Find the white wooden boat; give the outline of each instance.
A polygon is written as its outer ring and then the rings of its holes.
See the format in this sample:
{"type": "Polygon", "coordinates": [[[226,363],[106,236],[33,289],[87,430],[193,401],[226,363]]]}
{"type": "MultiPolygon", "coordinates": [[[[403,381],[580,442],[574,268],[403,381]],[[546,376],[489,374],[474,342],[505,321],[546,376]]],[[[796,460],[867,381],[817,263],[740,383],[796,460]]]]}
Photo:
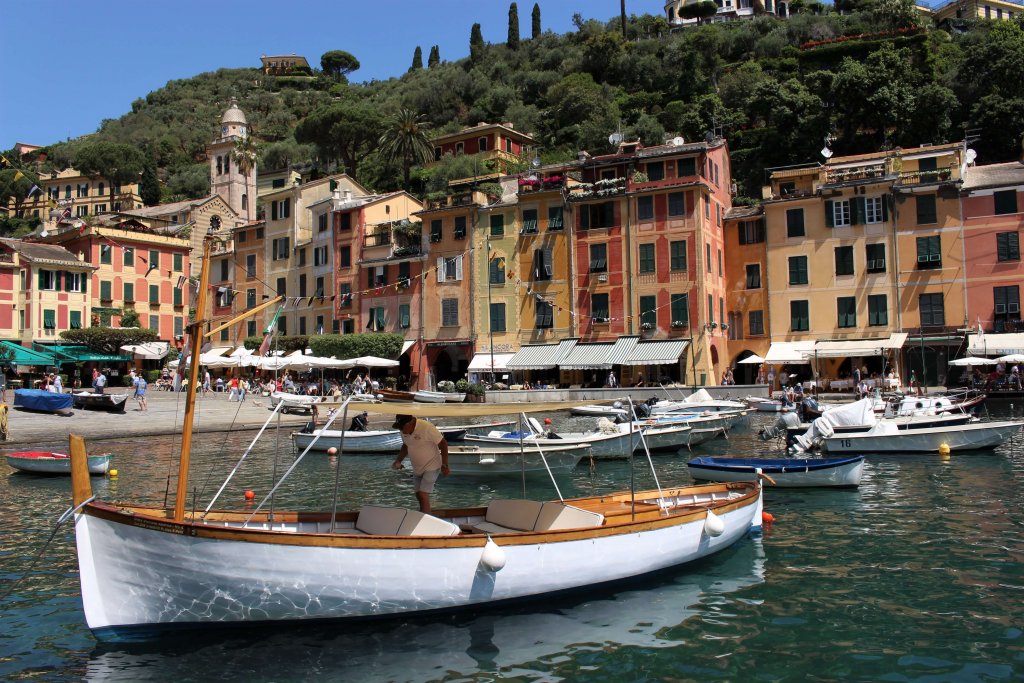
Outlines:
{"type": "Polygon", "coordinates": [[[477,476],[498,475],[518,475],[524,473],[545,473],[549,471],[564,471],[573,469],[580,461],[590,456],[590,447],[584,444],[572,445],[560,445],[553,442],[533,445],[524,444],[521,450],[517,444],[512,448],[491,448],[475,445],[458,445],[450,447],[448,457],[450,473],[454,475],[473,475],[477,476]]]}
{"type": "Polygon", "coordinates": [[[628,411],[624,408],[616,407],[610,404],[606,405],[591,404],[574,407],[570,410],[570,414],[576,416],[608,417],[613,418],[627,415],[628,411]]]}
{"type": "Polygon", "coordinates": [[[711,427],[705,428],[693,426],[689,432],[688,447],[691,449],[696,446],[724,435],[727,433],[726,428],[716,427],[711,427]]]}
{"type": "Polygon", "coordinates": [[[664,424],[650,423],[646,421],[634,421],[631,427],[630,423],[621,423],[617,425],[621,433],[627,434],[631,431],[642,431],[644,440],[649,451],[676,451],[688,447],[691,429],[690,425],[682,422],[675,424],[664,424]]]}
{"type": "MultiPolygon", "coordinates": [[[[315,451],[326,452],[329,448],[343,449],[350,453],[381,453],[396,454],[403,444],[400,432],[396,429],[361,431],[318,429],[310,432],[292,432],[291,437],[296,448],[300,450],[308,448],[315,451]]],[[[438,426],[439,431],[450,441],[461,441],[466,433],[463,429],[438,426]]]]}
{"type": "Polygon", "coordinates": [[[761,412],[780,412],[783,404],[781,400],[763,397],[747,396],[744,399],[751,409],[761,412]]]}
{"type": "Polygon", "coordinates": [[[595,432],[557,432],[557,439],[552,439],[544,434],[530,433],[518,434],[514,432],[493,432],[486,436],[476,436],[468,435],[465,439],[466,443],[477,444],[518,444],[520,439],[525,443],[539,441],[547,443],[552,441],[565,444],[582,444],[591,446],[591,457],[596,460],[613,459],[625,459],[634,451],[642,448],[639,432],[623,433],[616,431],[615,433],[595,432]]]}
{"type": "MultiPolygon", "coordinates": [[[[322,415],[330,410],[335,410],[343,404],[344,398],[329,396],[313,396],[280,392],[273,392],[270,397],[270,408],[274,409],[280,402],[284,403],[280,410],[281,413],[310,412],[314,404],[322,415]]],[[[361,396],[356,399],[373,402],[372,396],[361,396]]]]}
{"type": "MultiPolygon", "coordinates": [[[[67,454],[53,452],[33,451],[16,452],[6,453],[5,457],[8,464],[17,470],[36,474],[57,475],[69,475],[71,471],[71,460],[67,454]]],[[[111,454],[88,455],[88,473],[94,475],[101,475],[107,473],[110,468],[111,454]]]]}
{"type": "MultiPolygon", "coordinates": [[[[507,431],[511,429],[516,425],[516,421],[507,420],[505,421],[483,421],[473,424],[444,425],[443,429],[451,429],[464,431],[466,435],[486,435],[492,431],[499,430],[507,431]]],[[[439,424],[439,429],[442,428],[439,424]]]]}
{"type": "Polygon", "coordinates": [[[417,402],[436,403],[442,403],[446,402],[447,393],[425,390],[419,390],[415,392],[414,391],[413,400],[417,402]]]}
{"type": "Polygon", "coordinates": [[[688,462],[688,470],[695,480],[724,482],[731,481],[756,481],[758,471],[770,477],[774,486],[783,487],[858,487],[861,480],[864,464],[864,455],[848,457],[820,458],[753,458],[731,457],[699,457],[688,462]]]}
{"type": "MultiPolygon", "coordinates": [[[[954,412],[929,415],[925,414],[910,415],[897,417],[881,418],[879,422],[888,422],[895,425],[897,429],[903,430],[967,424],[978,420],[970,414],[954,412]]],[[[838,425],[833,427],[835,434],[864,432],[870,430],[873,424],[863,425],[838,425]]]]}
{"type": "Polygon", "coordinates": [[[1017,421],[992,421],[950,426],[933,427],[909,430],[900,430],[890,422],[880,422],[865,432],[837,434],[822,439],[821,448],[823,452],[831,454],[854,453],[939,453],[946,445],[951,452],[958,451],[995,448],[1018,433],[1024,423],[1017,421]]]}
{"type": "Polygon", "coordinates": [[[668,413],[686,413],[710,411],[715,412],[744,410],[748,407],[746,403],[730,400],[716,399],[708,392],[702,388],[681,400],[667,400],[659,401],[650,407],[653,415],[668,413]]]}
{"type": "MultiPolygon", "coordinates": [[[[762,491],[758,482],[741,482],[681,487],[668,486],[567,500],[491,500],[486,505],[425,513],[407,509],[366,504],[355,510],[288,510],[268,504],[305,454],[298,456],[264,498],[246,510],[216,510],[215,504],[228,482],[208,501],[196,501],[188,480],[195,394],[188,391],[174,505],[146,505],[96,500],[89,480],[84,439],[71,435],[73,510],[83,609],[87,624],[100,641],[143,636],[180,627],[274,624],[408,615],[537,598],[633,578],[703,558],[731,545],[762,524],[762,491]],[[615,558],[611,561],[589,561],[585,558],[615,558]]],[[[532,402],[512,411],[505,405],[373,405],[368,409],[382,415],[409,414],[419,417],[464,417],[553,410],[570,406],[532,402]]],[[[205,239],[196,310],[207,310],[211,238],[205,239]]],[[[198,357],[208,322],[199,319],[189,325],[193,357],[198,357]]],[[[197,385],[199,364],[192,364],[189,385],[197,385]]],[[[225,325],[233,325],[254,313],[249,311],[225,325]]],[[[324,486],[344,485],[345,477],[339,477],[324,486]]]]}

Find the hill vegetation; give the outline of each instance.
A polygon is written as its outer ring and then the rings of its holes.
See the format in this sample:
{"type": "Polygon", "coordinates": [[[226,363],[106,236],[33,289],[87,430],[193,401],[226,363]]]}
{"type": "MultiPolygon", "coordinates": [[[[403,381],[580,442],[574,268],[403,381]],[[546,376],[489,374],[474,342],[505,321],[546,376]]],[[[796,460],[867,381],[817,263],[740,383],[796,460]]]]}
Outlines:
{"type": "MultiPolygon", "coordinates": [[[[609,151],[608,134],[617,130],[650,146],[677,134],[688,140],[703,139],[708,130],[728,138],[740,201],[759,197],[765,168],[818,160],[826,136],[832,135],[834,153],[841,155],[965,139],[968,130],[980,137],[972,143],[982,164],[1017,158],[1024,129],[1024,25],[1019,21],[958,21],[956,27],[924,28],[910,0],[847,0],[837,4],[849,14],[836,14],[819,3],[791,3],[801,12],[783,20],[765,14],[748,21],[702,24],[672,32],[662,16],[632,16],[625,22],[625,37],[619,19],[606,23],[574,17],[575,30],[562,36],[541,30],[540,8],[534,7],[529,35],[520,36],[517,13],[511,11],[507,43],[484,44],[477,24],[467,34],[467,57],[445,62],[434,45],[424,68],[421,47],[409,46],[412,67],[403,75],[383,81],[350,84],[346,76],[359,61],[342,50],[324,54],[324,71],[273,77],[254,69],[224,69],[173,82],[132,103],[132,111],[116,120],[106,120],[88,141],[136,145],[162,181],[161,201],[205,195],[209,190],[205,148],[231,96],[237,97],[260,143],[259,168],[312,167],[314,175],[345,169],[366,185],[382,192],[410,183],[412,191],[438,190],[451,170],[405,172],[412,156],[382,153],[378,142],[393,122],[412,121],[431,136],[482,122],[508,122],[538,138],[543,162],[573,158],[581,148],[595,155],[609,151]]],[[[73,163],[88,145],[81,140],[50,146],[47,164],[57,167],[73,163]]],[[[10,182],[0,170],[0,193],[10,182]]]]}

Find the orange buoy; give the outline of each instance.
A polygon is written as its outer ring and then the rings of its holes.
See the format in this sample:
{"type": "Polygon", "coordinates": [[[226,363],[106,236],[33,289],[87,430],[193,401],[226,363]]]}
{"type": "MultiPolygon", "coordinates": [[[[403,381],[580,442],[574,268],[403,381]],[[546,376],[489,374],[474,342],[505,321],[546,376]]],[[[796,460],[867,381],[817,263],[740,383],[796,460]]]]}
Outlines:
{"type": "Polygon", "coordinates": [[[762,520],[763,524],[770,524],[775,521],[775,517],[770,513],[766,511],[762,511],[762,520]]]}
{"type": "Polygon", "coordinates": [[[244,496],[246,500],[253,500],[255,497],[255,492],[252,490],[247,490],[244,492],[244,496]]]}

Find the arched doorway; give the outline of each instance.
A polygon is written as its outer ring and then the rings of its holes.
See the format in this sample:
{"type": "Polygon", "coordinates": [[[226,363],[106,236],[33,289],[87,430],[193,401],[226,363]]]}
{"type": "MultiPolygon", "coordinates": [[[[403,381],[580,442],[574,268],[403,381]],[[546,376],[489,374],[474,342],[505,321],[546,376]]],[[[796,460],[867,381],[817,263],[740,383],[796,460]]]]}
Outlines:
{"type": "Polygon", "coordinates": [[[756,384],[758,374],[761,364],[757,363],[743,363],[744,360],[757,354],[749,350],[744,350],[737,355],[732,365],[734,373],[734,377],[737,384],[756,384]]]}
{"type": "Polygon", "coordinates": [[[777,6],[777,16],[784,17],[788,16],[788,2],[780,2],[777,6]]]}

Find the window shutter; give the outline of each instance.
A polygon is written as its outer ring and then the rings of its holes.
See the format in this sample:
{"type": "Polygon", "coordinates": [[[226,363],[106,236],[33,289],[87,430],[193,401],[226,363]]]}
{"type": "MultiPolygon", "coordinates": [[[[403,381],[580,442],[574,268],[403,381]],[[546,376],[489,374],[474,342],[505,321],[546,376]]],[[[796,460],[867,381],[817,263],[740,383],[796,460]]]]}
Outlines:
{"type": "Polygon", "coordinates": [[[41,290],[45,287],[45,271],[39,269],[38,274],[38,289],[41,290]]]}
{"type": "Polygon", "coordinates": [[[73,273],[69,272],[64,272],[64,291],[71,292],[73,288],[73,273]]]}
{"type": "Polygon", "coordinates": [[[854,197],[851,203],[851,225],[857,225],[863,223],[866,215],[866,202],[865,197],[861,196],[859,197],[854,197]]]}
{"type": "Polygon", "coordinates": [[[81,293],[87,293],[87,285],[91,276],[88,272],[82,274],[81,279],[81,293]]]}
{"type": "Polygon", "coordinates": [[[1019,235],[1016,231],[1008,234],[1007,246],[1008,248],[1008,258],[1012,260],[1018,260],[1020,252],[1019,247],[1019,235]]]}
{"type": "Polygon", "coordinates": [[[374,286],[374,268],[367,268],[367,287],[372,289],[374,286]]]}
{"type": "Polygon", "coordinates": [[[543,249],[535,249],[533,255],[533,265],[534,279],[538,280],[542,277],[543,257],[543,249]]]}
{"type": "Polygon", "coordinates": [[[456,279],[461,282],[463,278],[463,255],[456,256],[456,279]]]}
{"type": "Polygon", "coordinates": [[[437,282],[444,282],[445,278],[445,268],[444,257],[437,257],[437,266],[436,270],[437,278],[437,282]]]}
{"type": "Polygon", "coordinates": [[[1009,247],[1008,240],[1006,235],[999,234],[997,237],[997,261],[1006,261],[1009,257],[1009,247]]]}
{"type": "Polygon", "coordinates": [[[278,202],[274,201],[275,202],[271,202],[272,213],[271,218],[273,220],[278,220],[278,202]]]}
{"type": "Polygon", "coordinates": [[[588,205],[584,205],[579,208],[580,218],[580,225],[581,229],[590,229],[590,208],[588,205]]]}
{"type": "Polygon", "coordinates": [[[55,271],[53,276],[54,278],[54,290],[59,292],[62,288],[62,279],[63,271],[55,271]]]}
{"type": "Polygon", "coordinates": [[[883,195],[881,198],[882,214],[882,218],[883,222],[888,220],[889,215],[889,211],[888,207],[889,199],[888,195],[883,195]]]}
{"type": "Polygon", "coordinates": [[[545,248],[543,251],[543,262],[546,276],[550,279],[553,274],[553,269],[552,248],[545,248]]]}
{"type": "Polygon", "coordinates": [[[834,202],[830,201],[825,201],[825,219],[826,227],[834,227],[834,217],[833,206],[834,202]]]}

